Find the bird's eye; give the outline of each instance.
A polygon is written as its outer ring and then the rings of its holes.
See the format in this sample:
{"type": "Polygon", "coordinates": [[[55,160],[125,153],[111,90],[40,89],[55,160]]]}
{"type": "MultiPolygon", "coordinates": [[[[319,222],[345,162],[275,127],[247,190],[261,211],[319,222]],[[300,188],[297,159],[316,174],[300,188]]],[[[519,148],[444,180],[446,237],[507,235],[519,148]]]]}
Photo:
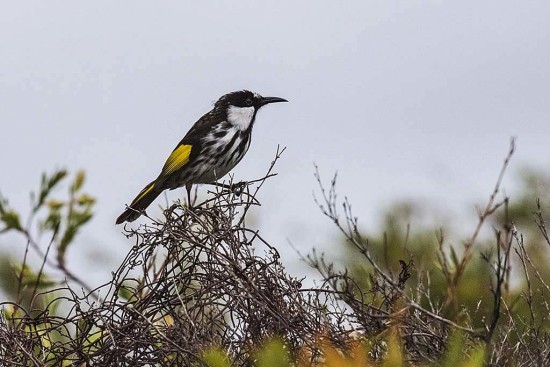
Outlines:
{"type": "Polygon", "coordinates": [[[245,104],[248,106],[252,106],[253,104],[253,102],[251,98],[247,98],[245,101],[245,104]]]}

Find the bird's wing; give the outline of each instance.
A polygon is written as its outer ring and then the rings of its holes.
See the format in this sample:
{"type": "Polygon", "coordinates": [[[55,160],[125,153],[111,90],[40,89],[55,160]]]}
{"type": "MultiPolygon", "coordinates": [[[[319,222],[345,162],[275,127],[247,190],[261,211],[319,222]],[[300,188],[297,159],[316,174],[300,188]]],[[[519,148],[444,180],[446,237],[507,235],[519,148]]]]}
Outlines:
{"type": "Polygon", "coordinates": [[[200,141],[216,123],[224,119],[225,115],[220,111],[214,109],[201,117],[191,128],[170,155],[166,161],[158,178],[165,178],[185,166],[191,159],[192,162],[199,153],[200,149],[193,149],[193,147],[197,147],[200,145],[200,141]]]}
{"type": "Polygon", "coordinates": [[[173,151],[168,158],[165,163],[161,172],[160,177],[166,177],[183,167],[189,162],[189,160],[192,148],[192,145],[180,143],[173,151]]]}

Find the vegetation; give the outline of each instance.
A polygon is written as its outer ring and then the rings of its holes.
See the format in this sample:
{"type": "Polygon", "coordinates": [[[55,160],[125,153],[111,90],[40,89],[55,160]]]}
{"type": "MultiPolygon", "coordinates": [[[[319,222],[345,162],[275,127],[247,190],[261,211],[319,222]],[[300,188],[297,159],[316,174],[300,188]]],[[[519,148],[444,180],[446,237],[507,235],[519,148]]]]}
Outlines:
{"type": "Polygon", "coordinates": [[[67,266],[66,254],[82,227],[92,218],[94,199],[83,191],[85,175],[79,171],[68,185],[67,197],[59,200],[53,191],[64,186],[69,177],[65,170],[43,175],[39,190],[34,194],[29,218],[23,222],[19,212],[0,199],[0,232],[18,234],[26,248],[22,260],[4,258],[0,273],[1,287],[9,299],[0,304],[0,364],[8,366],[248,366],[541,366],[550,364],[549,303],[550,241],[545,223],[545,207],[550,201],[550,177],[534,172],[525,173],[524,190],[517,200],[501,196],[501,181],[514,150],[513,142],[499,177],[486,205],[480,209],[477,224],[469,236],[455,229],[410,225],[422,222],[422,207],[412,203],[399,203],[386,214],[383,228],[374,232],[362,231],[347,199],[337,200],[336,177],[326,186],[318,173],[320,210],[341,233],[348,258],[344,264],[337,264],[315,251],[302,256],[305,263],[317,270],[322,281],[315,287],[305,288],[303,279],[287,274],[276,249],[245,222],[249,208],[259,204],[257,193],[270,179],[279,151],[264,178],[213,190],[204,201],[194,204],[192,210],[178,202],[165,210],[163,220],[150,219],[147,225],[124,232],[135,244],[107,284],[93,289],[67,266]],[[492,236],[483,235],[490,228],[492,236]]]}

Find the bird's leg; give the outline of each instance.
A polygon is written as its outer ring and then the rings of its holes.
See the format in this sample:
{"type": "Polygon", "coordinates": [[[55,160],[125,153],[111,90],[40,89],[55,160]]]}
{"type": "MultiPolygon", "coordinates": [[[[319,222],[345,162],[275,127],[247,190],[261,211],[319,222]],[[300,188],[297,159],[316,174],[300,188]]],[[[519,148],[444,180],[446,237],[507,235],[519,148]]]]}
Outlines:
{"type": "Polygon", "coordinates": [[[186,185],[186,189],[188,198],[188,207],[189,209],[193,209],[193,204],[191,200],[191,193],[192,185],[191,183],[187,183],[186,185]]]}

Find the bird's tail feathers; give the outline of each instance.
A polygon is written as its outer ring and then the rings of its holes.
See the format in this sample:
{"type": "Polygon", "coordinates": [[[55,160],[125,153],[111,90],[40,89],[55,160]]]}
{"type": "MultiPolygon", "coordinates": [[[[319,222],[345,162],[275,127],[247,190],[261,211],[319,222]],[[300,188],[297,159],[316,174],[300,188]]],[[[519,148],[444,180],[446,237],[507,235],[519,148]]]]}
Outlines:
{"type": "Polygon", "coordinates": [[[142,213],[159,195],[162,191],[155,187],[156,181],[152,181],[139,193],[129,206],[116,220],[116,224],[122,223],[126,221],[131,222],[136,220],[142,213]]]}

